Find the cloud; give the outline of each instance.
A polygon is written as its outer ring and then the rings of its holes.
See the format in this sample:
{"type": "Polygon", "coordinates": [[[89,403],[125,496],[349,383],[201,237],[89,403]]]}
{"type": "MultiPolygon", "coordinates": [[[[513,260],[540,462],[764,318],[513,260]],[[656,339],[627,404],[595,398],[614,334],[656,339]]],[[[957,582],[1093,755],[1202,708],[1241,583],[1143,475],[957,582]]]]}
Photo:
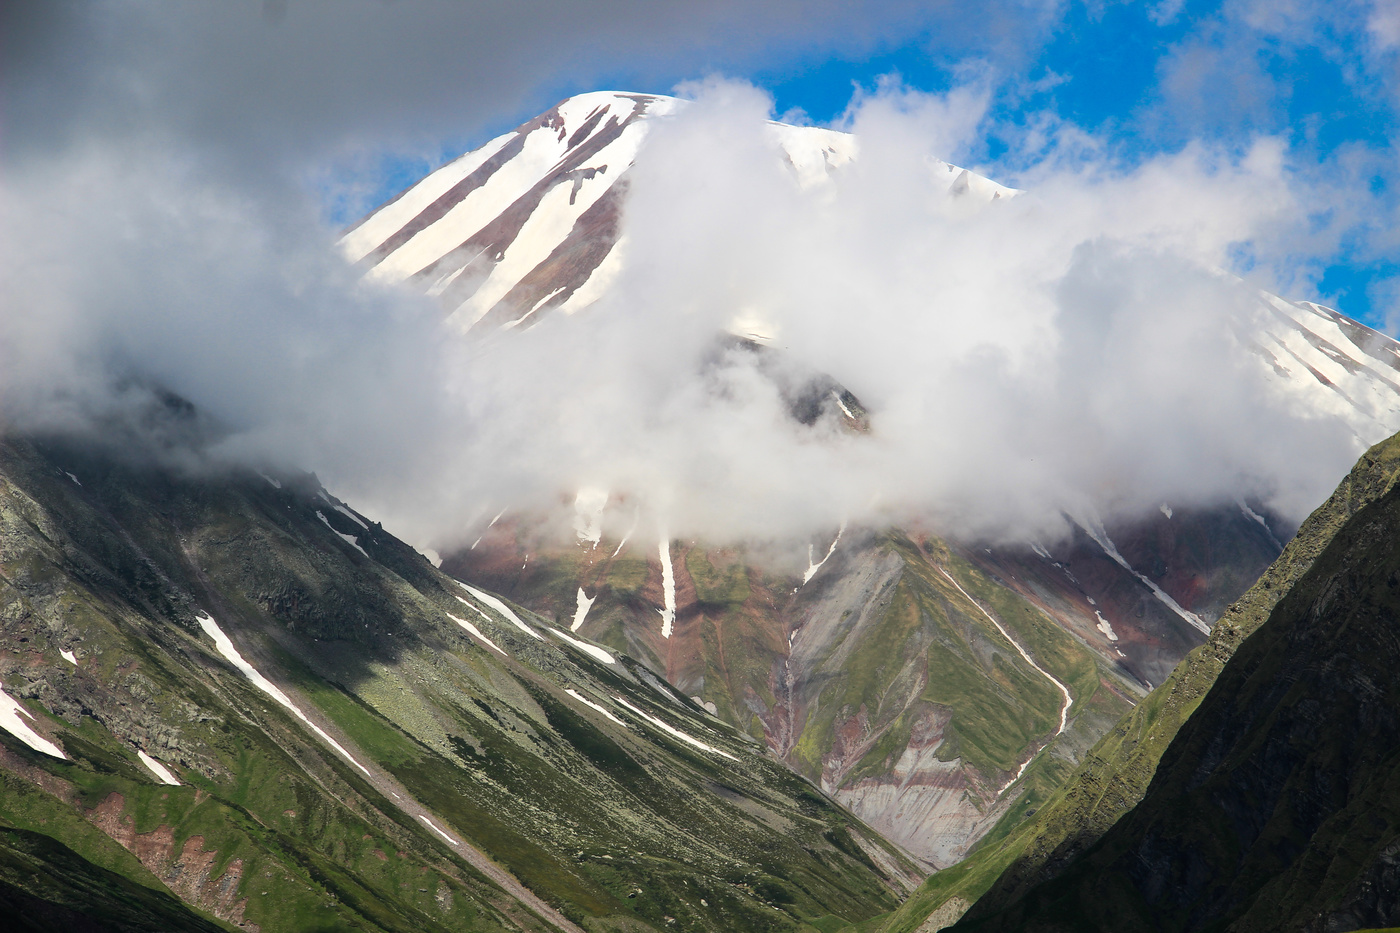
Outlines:
{"type": "Polygon", "coordinates": [[[889,84],[856,97],[841,124],[859,135],[860,158],[816,190],[801,191],[776,155],[766,123],[772,103],[753,87],[719,80],[691,86],[696,103],[654,132],[632,177],[625,276],[590,313],[484,339],[454,337],[421,296],[364,282],[342,262],[304,181],[347,152],[468,131],[508,111],[573,65],[601,74],[609,57],[637,54],[644,68],[701,70],[708,56],[743,58],[780,35],[795,48],[868,47],[924,18],[914,4],[861,24],[862,8],[808,21],[793,4],[753,14],[749,5],[290,3],[284,7],[143,4],[70,7],[8,23],[38,51],[5,59],[7,131],[0,222],[0,398],[10,425],[88,430],[141,424],[161,385],[194,402],[217,429],[193,463],[276,462],[312,469],[414,541],[451,543],[502,506],[552,508],[585,484],[619,492],[608,531],[620,535],[636,509],[674,533],[724,537],[799,534],[846,519],[882,522],[919,514],[963,535],[1054,535],[1064,509],[1091,505],[1108,515],[1257,494],[1296,518],[1329,489],[1357,449],[1340,424],[1291,411],[1266,390],[1238,345],[1259,311],[1249,287],[1220,273],[1248,254],[1263,284],[1277,284],[1299,254],[1317,255],[1317,204],[1332,192],[1290,168],[1287,148],[1268,137],[1226,150],[1199,143],[1124,168],[1103,140],[1047,114],[1010,127],[995,122],[996,69],[987,66],[942,96],[889,84]],[[870,436],[793,423],[772,370],[830,372],[877,413],[870,436]],[[990,205],[948,195],[939,158],[983,152],[988,132],[1014,135],[1013,180],[1028,193],[990,205]],[[762,323],[784,352],[770,360],[715,341],[737,315],[762,323]]]}

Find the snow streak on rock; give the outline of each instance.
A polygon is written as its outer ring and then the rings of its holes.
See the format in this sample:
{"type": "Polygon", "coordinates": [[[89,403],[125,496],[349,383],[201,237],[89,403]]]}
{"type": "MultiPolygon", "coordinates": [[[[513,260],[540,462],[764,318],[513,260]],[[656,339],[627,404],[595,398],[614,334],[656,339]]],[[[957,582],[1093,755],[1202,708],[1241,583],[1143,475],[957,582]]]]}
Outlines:
{"type": "Polygon", "coordinates": [[[201,614],[196,618],[202,629],[213,639],[220,654],[256,686],[293,714],[343,757],[367,776],[372,776],[369,770],[352,757],[348,751],[312,721],[292,702],[288,696],[247,662],[212,617],[207,614],[201,614]]]}
{"type": "Polygon", "coordinates": [[[670,638],[676,615],[675,579],[671,560],[669,540],[663,535],[658,551],[662,573],[664,608],[658,611],[662,618],[663,623],[661,635],[665,638],[670,638]]]}
{"type": "Polygon", "coordinates": [[[71,664],[77,666],[77,660],[75,654],[70,650],[60,650],[60,656],[71,664]]]}
{"type": "Polygon", "coordinates": [[[626,728],[625,723],[604,707],[582,696],[572,688],[567,688],[565,692],[579,702],[598,712],[611,721],[622,727],[626,728]]]}
{"type": "Polygon", "coordinates": [[[577,632],[581,627],[591,606],[597,597],[589,598],[586,594],[582,587],[578,587],[576,597],[576,611],[570,629],[573,632],[577,632]]]}
{"type": "MultiPolygon", "coordinates": [[[[476,639],[491,649],[504,656],[508,656],[503,650],[487,637],[469,621],[448,613],[449,617],[476,639]]],[[[475,610],[476,607],[462,598],[457,598],[475,610]]]]}
{"type": "MultiPolygon", "coordinates": [[[[1028,664],[1053,684],[1062,695],[1062,702],[1059,725],[1052,739],[1064,733],[1067,727],[1067,713],[1073,702],[1071,695],[1066,686],[1034,661],[1030,655],[1010,633],[944,569],[940,567],[939,572],[971,603],[987,618],[1028,664]]],[[[998,797],[1002,794],[1021,778],[1031,761],[1035,759],[1037,752],[1024,762],[1016,773],[998,792],[998,797]]],[[[1048,747],[1048,741],[1041,748],[1048,747]]]]}
{"type": "Polygon", "coordinates": [[[147,754],[144,750],[138,750],[138,758],[142,763],[157,779],[163,785],[180,786],[181,782],[161,763],[147,754]]]}
{"type": "Polygon", "coordinates": [[[737,762],[738,758],[673,727],[656,717],[650,715],[629,703],[620,697],[614,696],[614,701],[638,717],[662,730],[668,734],[699,749],[715,754],[737,762]]]}
{"type": "Polygon", "coordinates": [[[33,715],[0,687],[0,727],[36,751],[58,758],[66,759],[66,755],[57,745],[41,736],[30,727],[21,716],[34,720],[33,715]]]}
{"type": "Polygon", "coordinates": [[[315,513],[319,519],[339,537],[358,551],[363,555],[368,558],[369,556],[358,543],[358,538],[352,535],[344,534],[336,530],[322,512],[318,510],[315,513]]]}
{"type": "Polygon", "coordinates": [[[1147,586],[1156,598],[1188,623],[1204,634],[1209,634],[1210,626],[1198,616],[1183,607],[1157,584],[1149,578],[1132,567],[1121,554],[1107,534],[1101,523],[1095,519],[1077,517],[1073,520],[1095,541],[1108,556],[1147,586]]]}
{"type": "Polygon", "coordinates": [[[846,528],[846,522],[843,521],[840,526],[836,535],[826,553],[819,562],[812,563],[812,546],[808,547],[809,566],[805,572],[802,581],[804,585],[809,582],[832,555],[846,528]]]}
{"type": "Polygon", "coordinates": [[[499,613],[524,633],[538,640],[544,640],[541,636],[516,615],[505,603],[493,596],[459,581],[459,586],[463,587],[474,597],[499,613]]]}
{"type": "Polygon", "coordinates": [[[608,664],[614,664],[616,659],[604,649],[575,638],[559,630],[550,628],[547,631],[564,641],[570,644],[594,658],[608,664]]]}

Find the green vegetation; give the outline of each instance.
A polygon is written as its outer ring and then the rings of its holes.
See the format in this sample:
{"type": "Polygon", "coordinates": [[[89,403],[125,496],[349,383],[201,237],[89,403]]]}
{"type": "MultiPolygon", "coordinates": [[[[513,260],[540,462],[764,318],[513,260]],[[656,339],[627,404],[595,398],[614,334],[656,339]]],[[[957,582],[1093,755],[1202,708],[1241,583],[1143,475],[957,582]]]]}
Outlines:
{"type": "MultiPolygon", "coordinates": [[[[673,707],[622,662],[610,667],[462,606],[460,588],[382,530],[354,528],[368,559],[329,532],[315,512],[331,513],[311,478],[285,478],[280,489],[256,477],[190,478],[132,467],[85,450],[37,448],[14,440],[0,446],[0,630],[11,651],[0,655],[0,677],[70,757],[56,761],[0,733],[0,828],[0,887],[0,895],[61,906],[77,897],[5,863],[5,838],[28,855],[94,891],[94,912],[150,903],[150,917],[187,915],[210,925],[256,923],[265,931],[542,930],[550,908],[592,933],[610,930],[830,930],[895,907],[892,885],[850,838],[871,835],[811,787],[728,729],[673,707]],[[224,661],[193,619],[209,610],[243,655],[374,774],[367,776],[224,661]],[[615,695],[736,758],[736,762],[678,740],[613,703],[615,695]],[[424,812],[505,870],[485,872],[418,818],[424,812]],[[140,747],[171,768],[184,786],[159,785],[136,759],[140,747]],[[510,657],[486,649],[447,617],[467,613],[510,657]],[[628,723],[620,727],[565,692],[568,688],[613,711],[628,723]],[[77,667],[58,657],[59,649],[76,651],[77,667]]],[[[740,642],[755,635],[731,567],[714,584],[737,599],[723,637],[740,642]]],[[[618,561],[612,575],[640,590],[647,565],[618,561]]]]}
{"type": "Polygon", "coordinates": [[[1016,811],[1007,816],[978,851],[959,865],[934,875],[894,914],[866,926],[881,933],[907,933],[917,928],[934,911],[956,896],[969,905],[985,895],[989,904],[1010,904],[1090,848],[1119,818],[1141,800],[1168,746],[1199,706],[1240,644],[1263,623],[1284,595],[1307,573],[1338,533],[1359,511],[1390,493],[1400,476],[1400,439],[1393,438],[1368,450],[1335,493],[1304,522],[1278,559],[1246,594],[1234,603],[1215,626],[1206,644],[1192,652],[1165,681],[1097,743],[1067,782],[1030,819],[1013,829],[1007,828],[1016,811]]]}

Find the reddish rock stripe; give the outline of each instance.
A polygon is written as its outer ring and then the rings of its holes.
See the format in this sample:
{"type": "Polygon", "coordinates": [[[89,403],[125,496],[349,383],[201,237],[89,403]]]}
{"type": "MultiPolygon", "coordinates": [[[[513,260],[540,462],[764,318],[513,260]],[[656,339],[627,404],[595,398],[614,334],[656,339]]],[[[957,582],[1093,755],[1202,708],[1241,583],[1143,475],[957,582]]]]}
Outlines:
{"type": "Polygon", "coordinates": [[[622,122],[612,116],[601,129],[581,145],[568,152],[552,171],[533,186],[497,217],[458,246],[413,275],[424,286],[459,268],[463,270],[442,293],[444,306],[451,308],[468,299],[518,236],[521,229],[549,191],[561,182],[573,180],[576,169],[620,136],[625,127],[643,111],[639,109],[622,122]]]}
{"type": "Polygon", "coordinates": [[[529,313],[525,326],[531,326],[550,310],[563,304],[587,281],[616,244],[619,235],[622,201],[625,196],[627,184],[625,177],[620,179],[579,216],[567,237],[496,304],[481,321],[486,326],[500,326],[529,313]],[[552,292],[557,292],[543,304],[535,307],[552,292]]]}

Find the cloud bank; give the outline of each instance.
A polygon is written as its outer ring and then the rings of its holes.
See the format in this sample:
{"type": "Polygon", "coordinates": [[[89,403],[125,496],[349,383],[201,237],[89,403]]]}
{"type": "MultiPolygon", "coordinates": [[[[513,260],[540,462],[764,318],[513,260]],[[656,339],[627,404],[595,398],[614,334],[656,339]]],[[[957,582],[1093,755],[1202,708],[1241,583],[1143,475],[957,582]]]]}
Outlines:
{"type": "MultiPolygon", "coordinates": [[[[588,41],[623,51],[699,27],[718,44],[738,15],[725,4],[648,19],[611,8],[618,30],[555,20],[541,30],[484,6],[469,23],[458,5],[416,5],[371,42],[381,6],[356,4],[342,33],[326,5],[289,3],[252,17],[159,5],[35,20],[32,35],[62,30],[61,54],[9,66],[4,87],[13,124],[0,191],[0,410],[11,428],[89,431],[142,424],[158,385],[194,402],[220,430],[201,452],[165,451],[187,465],[275,463],[316,470],[333,488],[414,541],[443,547],[470,538],[500,507],[550,509],[585,484],[617,492],[606,530],[620,536],[639,513],[673,534],[725,538],[801,534],[845,520],[879,523],[921,516],[963,537],[1054,536],[1066,509],[1093,507],[1106,516],[1253,496],[1298,519],[1330,490],[1362,445],[1342,423],[1284,403],[1240,344],[1258,324],[1255,286],[1285,287],[1299,256],[1321,248],[1315,216],[1335,191],[1291,170],[1285,146],[1269,137],[1229,150],[1198,144],[1123,168],[1100,139],[1050,117],[1015,127],[1019,196],[988,205],[946,195],[934,161],[984,151],[996,87],[976,80],[935,96],[886,87],[857,95],[841,124],[859,136],[860,158],[815,189],[803,191],[781,164],[765,125],[772,102],[744,83],[711,82],[686,88],[696,103],[652,133],[631,179],[625,271],[608,297],[583,314],[480,340],[445,332],[439,309],[414,293],[364,283],[342,260],[304,185],[318,159],[336,159],[373,134],[411,135],[434,121],[482,122],[488,107],[450,84],[523,96],[544,73],[538,58],[588,41]],[[823,370],[854,391],[875,415],[869,436],[795,424],[752,353],[717,347],[714,337],[739,316],[766,330],[786,365],[823,370]],[[458,59],[444,46],[452,36],[471,38],[458,59]],[[216,36],[249,33],[225,48],[216,36]]],[[[771,36],[791,22],[774,14],[759,32],[771,36]]]]}

